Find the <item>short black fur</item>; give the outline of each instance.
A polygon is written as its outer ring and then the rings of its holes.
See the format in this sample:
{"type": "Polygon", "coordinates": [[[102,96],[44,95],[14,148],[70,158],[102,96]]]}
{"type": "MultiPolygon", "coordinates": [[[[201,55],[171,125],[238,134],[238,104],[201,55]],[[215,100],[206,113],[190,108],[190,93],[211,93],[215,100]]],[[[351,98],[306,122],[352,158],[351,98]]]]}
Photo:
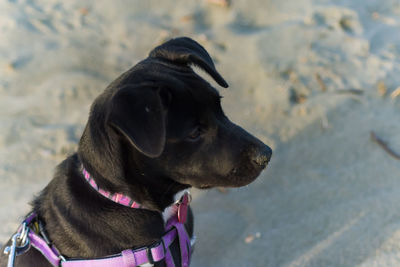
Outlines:
{"type": "MultiPolygon", "coordinates": [[[[211,58],[203,47],[191,39],[183,37],[171,40],[151,51],[150,56],[112,82],[94,102],[77,152],[62,162],[57,168],[54,178],[33,202],[33,209],[44,223],[49,238],[65,257],[94,258],[118,253],[125,249],[150,245],[158,241],[164,233],[164,223],[161,212],[174,202],[174,194],[191,187],[206,189],[218,186],[229,187],[243,186],[253,181],[266,166],[270,159],[272,152],[270,148],[241,128],[230,121],[222,111],[219,92],[193,71],[190,65],[197,65],[208,73],[223,87],[229,86],[216,70],[211,58]],[[86,168],[100,187],[113,193],[124,193],[143,205],[148,209],[132,209],[115,203],[98,194],[84,179],[80,170],[82,166],[86,168]]],[[[17,257],[16,266],[52,266],[34,248],[27,253],[17,257]]],[[[191,237],[193,233],[193,217],[190,211],[186,227],[191,237]]],[[[0,257],[0,266],[6,266],[6,255],[0,257]]],[[[178,248],[175,243],[173,247],[174,254],[178,255],[178,248]]],[[[162,261],[155,266],[165,266],[162,261]]]]}

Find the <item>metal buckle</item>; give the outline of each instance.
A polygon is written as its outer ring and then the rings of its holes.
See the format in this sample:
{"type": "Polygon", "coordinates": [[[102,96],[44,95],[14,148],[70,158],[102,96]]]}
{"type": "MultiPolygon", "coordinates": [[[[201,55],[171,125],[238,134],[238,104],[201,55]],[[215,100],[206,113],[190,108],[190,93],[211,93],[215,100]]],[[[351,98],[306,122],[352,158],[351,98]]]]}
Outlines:
{"type": "Polygon", "coordinates": [[[178,204],[182,203],[183,197],[184,195],[188,195],[188,204],[190,204],[192,200],[192,196],[189,190],[184,190],[184,191],[181,197],[174,202],[174,204],[178,204]]]}
{"type": "Polygon", "coordinates": [[[59,254],[59,258],[61,262],[66,262],[66,260],[64,256],[60,255],[59,254]]]}
{"type": "Polygon", "coordinates": [[[22,229],[11,237],[11,245],[4,248],[4,254],[8,255],[8,260],[7,267],[14,267],[15,257],[24,253],[30,248],[30,242],[28,236],[28,235],[30,228],[28,227],[27,226],[25,221],[22,225],[22,229]]]}

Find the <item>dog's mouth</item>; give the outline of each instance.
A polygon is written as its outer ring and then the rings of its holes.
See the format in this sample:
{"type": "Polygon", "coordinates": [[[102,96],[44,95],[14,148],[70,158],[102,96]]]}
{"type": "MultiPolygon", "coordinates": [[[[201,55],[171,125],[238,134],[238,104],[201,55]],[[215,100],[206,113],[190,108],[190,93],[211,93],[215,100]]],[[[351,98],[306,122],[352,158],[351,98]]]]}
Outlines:
{"type": "Polygon", "coordinates": [[[184,184],[188,187],[193,187],[201,190],[205,190],[217,187],[235,188],[245,186],[249,184],[255,180],[267,166],[269,162],[269,158],[261,162],[263,163],[247,161],[247,164],[242,164],[234,167],[225,173],[218,173],[218,171],[212,172],[207,175],[195,174],[197,175],[191,175],[180,173],[182,172],[171,173],[170,177],[175,177],[175,182],[180,184],[184,184]],[[176,179],[177,177],[181,177],[180,179],[176,179]]]}
{"type": "Polygon", "coordinates": [[[229,181],[229,185],[226,186],[229,187],[240,187],[245,186],[249,184],[255,180],[261,173],[267,165],[268,164],[267,162],[264,166],[256,168],[252,165],[251,166],[247,165],[245,165],[239,168],[233,168],[227,177],[227,181],[229,181]]]}
{"type": "Polygon", "coordinates": [[[223,177],[219,177],[215,179],[215,182],[209,183],[195,184],[191,185],[201,190],[205,190],[217,187],[224,187],[233,188],[245,186],[249,184],[255,180],[260,174],[264,168],[253,169],[255,168],[241,167],[243,168],[233,168],[227,176],[223,177]]]}

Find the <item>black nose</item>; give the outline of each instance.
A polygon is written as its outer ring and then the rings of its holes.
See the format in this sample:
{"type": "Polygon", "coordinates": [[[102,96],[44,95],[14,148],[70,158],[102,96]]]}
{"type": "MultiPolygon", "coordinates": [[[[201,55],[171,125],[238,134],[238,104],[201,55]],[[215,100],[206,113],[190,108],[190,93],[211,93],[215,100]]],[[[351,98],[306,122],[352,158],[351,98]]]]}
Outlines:
{"type": "Polygon", "coordinates": [[[253,162],[257,167],[261,167],[263,169],[267,166],[268,162],[269,162],[272,155],[272,151],[271,148],[265,145],[265,146],[259,148],[255,150],[253,150],[253,162]]]}

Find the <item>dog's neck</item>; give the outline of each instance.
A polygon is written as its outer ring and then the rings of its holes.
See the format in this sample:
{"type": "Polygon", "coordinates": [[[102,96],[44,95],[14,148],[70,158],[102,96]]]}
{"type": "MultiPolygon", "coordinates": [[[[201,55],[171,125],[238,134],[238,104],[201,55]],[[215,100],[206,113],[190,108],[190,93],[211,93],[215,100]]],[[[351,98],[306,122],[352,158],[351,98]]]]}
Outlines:
{"type": "MultiPolygon", "coordinates": [[[[88,184],[95,190],[100,194],[106,198],[112,201],[131,208],[136,208],[147,209],[147,207],[135,201],[128,196],[118,193],[112,194],[99,187],[89,172],[85,169],[83,165],[81,167],[81,171],[88,184]]],[[[187,190],[186,189],[176,193],[174,196],[174,203],[165,208],[162,213],[165,224],[176,212],[175,204],[180,200],[187,190]]]]}
{"type": "Polygon", "coordinates": [[[78,151],[79,162],[84,166],[91,175],[99,187],[111,193],[121,193],[128,196],[142,205],[151,210],[162,212],[175,201],[174,196],[179,192],[188,188],[188,185],[181,184],[168,177],[144,176],[138,163],[131,159],[131,156],[122,154],[127,153],[124,148],[130,146],[130,144],[118,141],[114,143],[105,143],[105,140],[118,140],[118,137],[108,138],[101,138],[91,135],[90,125],[88,124],[81,139],[78,151]]]}
{"type": "MultiPolygon", "coordinates": [[[[146,184],[140,183],[140,179],[136,179],[141,177],[135,177],[135,174],[132,174],[132,177],[129,177],[129,184],[125,182],[128,178],[112,179],[117,182],[109,182],[109,180],[99,173],[89,164],[82,162],[99,188],[112,194],[121,194],[130,198],[147,209],[155,211],[162,212],[176,201],[188,187],[187,185],[180,184],[170,179],[163,177],[146,177],[146,184]]],[[[82,179],[84,179],[84,174],[80,171],[82,174],[82,179]]]]}

